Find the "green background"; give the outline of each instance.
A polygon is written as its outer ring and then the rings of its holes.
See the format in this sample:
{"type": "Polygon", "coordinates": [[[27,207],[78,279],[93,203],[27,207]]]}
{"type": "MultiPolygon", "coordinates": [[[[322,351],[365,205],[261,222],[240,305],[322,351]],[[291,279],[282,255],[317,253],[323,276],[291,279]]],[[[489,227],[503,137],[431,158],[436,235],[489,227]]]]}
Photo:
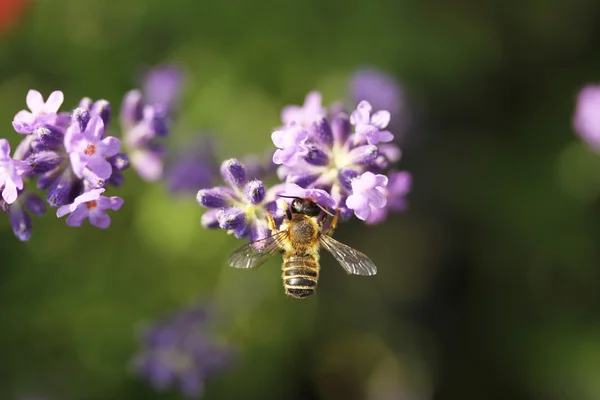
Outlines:
{"type": "Polygon", "coordinates": [[[178,399],[177,392],[157,393],[129,372],[129,361],[138,349],[136,334],[144,323],[196,300],[217,306],[214,335],[239,350],[230,370],[208,381],[206,399],[495,399],[518,398],[591,400],[600,398],[600,200],[600,156],[591,153],[571,130],[576,93],[583,84],[600,80],[600,3],[593,1],[337,1],[282,1],[46,0],[32,3],[16,28],[0,39],[0,134],[16,146],[20,137],[11,129],[12,116],[25,107],[25,93],[33,87],[46,95],[57,88],[65,93],[65,110],[74,107],[83,96],[110,100],[116,115],[123,93],[137,85],[142,68],[171,61],[183,65],[188,73],[180,117],[168,141],[174,150],[204,131],[218,134],[218,159],[242,156],[250,151],[261,154],[270,147],[270,134],[284,104],[300,104],[308,90],[321,89],[326,104],[347,96],[347,81],[357,67],[371,64],[392,72],[401,81],[410,101],[412,125],[402,134],[403,156],[400,166],[415,175],[409,211],[373,228],[354,221],[338,228],[336,238],[371,255],[380,269],[373,279],[348,276],[325,255],[319,293],[307,303],[284,298],[277,259],[254,272],[227,268],[226,255],[241,243],[219,231],[203,231],[194,197],[173,197],[161,183],[146,184],[128,170],[126,186],[109,191],[126,199],[108,231],[69,227],[51,214],[34,220],[33,238],[26,244],[14,238],[7,217],[0,220],[0,399],[20,399],[33,394],[53,399],[178,399]]]}

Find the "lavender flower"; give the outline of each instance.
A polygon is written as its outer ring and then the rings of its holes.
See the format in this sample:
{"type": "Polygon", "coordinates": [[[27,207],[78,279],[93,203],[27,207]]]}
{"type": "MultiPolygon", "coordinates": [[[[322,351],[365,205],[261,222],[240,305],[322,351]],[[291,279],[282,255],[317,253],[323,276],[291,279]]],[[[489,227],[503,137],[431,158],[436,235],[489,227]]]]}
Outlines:
{"type": "Polygon", "coordinates": [[[284,125],[288,125],[292,122],[295,122],[299,125],[305,128],[309,127],[313,120],[320,115],[326,115],[326,111],[322,106],[322,97],[320,92],[316,91],[308,92],[303,106],[290,105],[285,107],[281,113],[281,119],[284,125]]]}
{"type": "Polygon", "coordinates": [[[81,226],[85,219],[89,219],[90,223],[95,226],[104,229],[108,228],[110,224],[110,217],[105,211],[111,209],[117,211],[123,204],[123,199],[114,196],[109,198],[100,195],[106,190],[103,188],[91,190],[77,197],[72,204],[63,206],[58,209],[56,214],[59,218],[65,215],[70,214],[66,221],[69,226],[81,226]]]}
{"type": "Polygon", "coordinates": [[[79,226],[88,216],[92,224],[104,228],[111,224],[105,209],[118,209],[123,201],[119,198],[106,198],[100,195],[108,184],[121,185],[124,180],[121,172],[129,166],[129,159],[125,154],[119,153],[120,141],[112,136],[103,137],[110,120],[110,104],[105,100],[92,101],[88,98],[81,99],[80,106],[71,113],[57,113],[63,99],[63,92],[53,92],[46,103],[37,91],[31,90],[27,97],[27,103],[32,112],[23,111],[16,115],[13,126],[24,136],[11,159],[9,143],[4,139],[0,139],[0,189],[2,193],[1,210],[9,213],[15,235],[22,241],[29,240],[31,233],[31,220],[29,213],[40,215],[45,214],[46,206],[41,199],[27,190],[27,182],[37,178],[37,189],[46,192],[47,203],[53,207],[60,207],[57,213],[59,217],[71,212],[67,222],[70,226],[79,226]]]}
{"type": "Polygon", "coordinates": [[[388,180],[387,176],[379,174],[376,175],[368,171],[351,181],[352,193],[346,200],[346,206],[354,211],[356,216],[362,220],[366,220],[369,216],[371,212],[371,207],[378,208],[384,208],[387,202],[386,196],[382,193],[382,189],[386,187],[388,180]]]}
{"type": "Polygon", "coordinates": [[[177,385],[182,393],[189,398],[200,398],[204,391],[205,383],[210,376],[223,370],[230,364],[232,357],[231,349],[217,345],[209,335],[208,330],[210,319],[206,309],[199,306],[192,306],[176,312],[152,324],[145,329],[141,338],[142,350],[133,360],[133,366],[136,373],[149,381],[155,389],[162,391],[173,385],[177,385]]]}
{"type": "Polygon", "coordinates": [[[36,195],[32,193],[26,192],[21,195],[17,201],[10,206],[8,211],[13,232],[18,239],[22,241],[28,241],[31,235],[32,225],[31,219],[27,211],[37,216],[43,216],[46,212],[46,206],[42,200],[36,195]]]}
{"type": "Polygon", "coordinates": [[[145,75],[143,81],[142,88],[147,104],[157,107],[161,107],[171,112],[176,108],[181,92],[181,88],[184,75],[182,69],[174,65],[164,65],[166,66],[157,67],[149,69],[145,75]]]}
{"type": "MultiPolygon", "coordinates": [[[[317,116],[306,130],[306,137],[294,131],[277,132],[272,135],[276,145],[283,148],[284,154],[274,158],[274,162],[282,161],[277,173],[279,178],[288,183],[294,183],[303,188],[323,190],[330,194],[341,210],[341,218],[348,218],[358,209],[361,216],[367,216],[369,207],[359,207],[357,203],[351,203],[356,209],[347,206],[346,200],[351,194],[356,194],[352,201],[360,199],[361,193],[354,193],[352,182],[366,172],[377,174],[384,171],[400,158],[400,149],[394,144],[381,143],[393,140],[393,135],[388,131],[384,130],[390,117],[387,111],[381,110],[371,115],[372,108],[368,102],[361,102],[350,118],[343,112],[337,112],[329,117],[317,116]],[[281,145],[287,139],[286,146],[281,145]],[[353,133],[352,125],[356,126],[353,133]]],[[[374,201],[373,206],[383,207],[382,203],[374,201]]]]}
{"type": "Polygon", "coordinates": [[[175,193],[183,192],[195,193],[200,189],[208,187],[213,184],[217,172],[216,161],[214,158],[214,146],[207,136],[203,136],[195,143],[186,146],[173,161],[166,174],[166,179],[169,190],[175,193]]]}
{"type": "Polygon", "coordinates": [[[163,173],[163,163],[164,149],[160,141],[160,137],[165,137],[168,132],[168,117],[166,109],[161,106],[154,106],[146,104],[140,91],[134,89],[125,95],[121,111],[121,124],[124,135],[124,140],[130,152],[130,158],[133,167],[144,180],[155,181],[161,178],[163,173]]]}
{"type": "Polygon", "coordinates": [[[573,120],[573,127],[580,137],[588,143],[593,148],[600,150],[600,85],[588,85],[581,90],[578,95],[575,113],[573,120]]]}
{"type": "Polygon", "coordinates": [[[25,134],[31,133],[34,129],[43,124],[54,124],[58,117],[57,113],[64,99],[62,91],[53,91],[45,103],[42,96],[37,90],[30,90],[27,95],[26,100],[27,105],[30,111],[24,110],[17,113],[13,120],[13,127],[18,133],[25,134]]]}
{"type": "MultiPolygon", "coordinates": [[[[387,110],[396,118],[405,116],[405,101],[404,94],[398,82],[393,76],[375,68],[369,67],[358,69],[350,80],[350,93],[355,105],[364,100],[369,102],[375,110],[387,110]]],[[[393,127],[397,124],[392,123],[393,127]]]]}
{"type": "Polygon", "coordinates": [[[10,156],[10,145],[6,139],[0,139],[0,187],[3,200],[8,204],[14,203],[17,199],[18,195],[18,190],[23,190],[23,183],[22,174],[29,172],[29,165],[23,161],[12,159],[10,156]]]}
{"type": "Polygon", "coordinates": [[[203,215],[202,224],[207,228],[219,227],[233,234],[238,238],[250,237],[251,242],[266,237],[269,233],[266,213],[268,209],[275,213],[277,209],[275,195],[280,188],[274,188],[267,192],[262,181],[258,180],[248,181],[245,167],[236,159],[230,159],[221,164],[221,174],[229,187],[215,187],[198,191],[197,200],[201,205],[211,209],[203,215]]]}
{"type": "Polygon", "coordinates": [[[120,141],[114,137],[109,136],[103,139],[104,131],[104,124],[102,118],[98,116],[93,116],[82,130],[82,124],[73,124],[65,136],[64,140],[66,151],[68,152],[74,174],[79,178],[83,178],[85,168],[87,167],[91,173],[97,176],[101,179],[108,179],[112,174],[112,166],[106,158],[114,156],[119,152],[120,146],[120,141]]]}
{"type": "Polygon", "coordinates": [[[389,142],[393,140],[393,135],[388,131],[382,131],[382,129],[386,128],[390,120],[390,113],[385,110],[378,111],[371,115],[372,107],[370,103],[366,101],[361,101],[350,117],[350,122],[354,125],[356,125],[356,141],[360,142],[363,138],[371,145],[376,145],[380,142],[389,142]]]}
{"type": "Polygon", "coordinates": [[[387,217],[388,211],[401,212],[405,210],[407,206],[407,203],[405,197],[411,189],[411,183],[412,179],[410,173],[403,171],[390,171],[388,174],[388,184],[384,187],[380,187],[378,190],[386,196],[386,206],[379,208],[370,205],[370,213],[365,222],[371,225],[377,224],[383,222],[387,217]]]}
{"type": "Polygon", "coordinates": [[[278,147],[273,156],[273,162],[276,164],[282,164],[288,166],[294,166],[300,158],[308,154],[308,149],[305,144],[308,138],[308,132],[294,121],[293,121],[288,124],[286,129],[273,132],[272,136],[272,140],[276,147],[278,147]]]}

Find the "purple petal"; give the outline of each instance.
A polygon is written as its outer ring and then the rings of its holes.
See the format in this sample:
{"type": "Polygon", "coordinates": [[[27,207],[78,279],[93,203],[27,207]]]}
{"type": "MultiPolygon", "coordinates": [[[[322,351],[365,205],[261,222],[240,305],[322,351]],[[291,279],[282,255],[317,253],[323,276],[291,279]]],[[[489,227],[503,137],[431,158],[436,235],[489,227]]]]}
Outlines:
{"type": "Polygon", "coordinates": [[[383,131],[379,131],[378,136],[378,142],[382,142],[386,143],[391,141],[394,139],[394,135],[389,131],[385,130],[383,131]]]}
{"type": "Polygon", "coordinates": [[[7,139],[0,139],[0,160],[6,160],[10,159],[10,145],[7,139]]]}
{"type": "Polygon", "coordinates": [[[384,144],[378,146],[379,150],[379,153],[384,155],[387,159],[389,162],[393,163],[398,162],[401,156],[401,151],[399,147],[394,144],[384,144]]]}
{"type": "Polygon", "coordinates": [[[111,222],[110,217],[107,213],[98,207],[97,207],[89,211],[89,219],[91,224],[101,229],[105,229],[109,227],[111,222]]]}
{"type": "Polygon", "coordinates": [[[14,203],[10,208],[10,213],[9,217],[13,232],[18,239],[22,241],[26,241],[30,239],[32,226],[30,217],[21,206],[19,203],[14,203]]]}
{"type": "Polygon", "coordinates": [[[226,182],[232,187],[237,188],[242,188],[247,182],[247,177],[246,173],[245,168],[237,159],[230,159],[225,161],[221,165],[220,170],[221,174],[226,182]]]}
{"type": "Polygon", "coordinates": [[[97,188],[99,189],[94,189],[84,193],[77,197],[74,202],[71,206],[71,211],[72,211],[80,204],[86,203],[90,201],[98,201],[100,198],[102,193],[104,193],[105,189],[103,188],[97,188]]]}
{"type": "Polygon", "coordinates": [[[284,147],[286,142],[285,141],[286,131],[282,130],[278,130],[280,131],[274,131],[271,136],[272,141],[275,146],[279,148],[283,148],[284,147]]]}
{"type": "Polygon", "coordinates": [[[115,196],[108,198],[109,197],[100,196],[97,203],[98,203],[98,207],[105,210],[107,209],[118,210],[120,209],[124,202],[122,198],[115,196]]]}
{"type": "Polygon", "coordinates": [[[55,91],[50,94],[45,104],[45,112],[48,113],[57,113],[64,100],[64,96],[62,92],[60,91],[55,91]]]}
{"type": "Polygon", "coordinates": [[[115,155],[119,152],[121,144],[120,140],[114,137],[111,136],[104,138],[101,142],[100,150],[102,155],[105,157],[110,157],[115,155]]]}
{"type": "Polygon", "coordinates": [[[60,218],[67,214],[71,213],[71,205],[64,205],[60,207],[59,207],[56,214],[58,218],[60,218]]]}
{"type": "Polygon", "coordinates": [[[372,108],[369,102],[362,100],[357,106],[356,110],[352,112],[350,118],[350,122],[354,125],[365,124],[369,124],[370,120],[370,113],[372,108]]]}
{"type": "Polygon", "coordinates": [[[224,208],[219,210],[217,214],[217,219],[221,228],[227,230],[240,230],[245,224],[246,217],[242,210],[233,206],[228,208],[224,208]]]}
{"type": "Polygon", "coordinates": [[[32,132],[34,128],[35,117],[29,111],[23,110],[16,114],[13,120],[12,124],[15,131],[21,134],[28,134],[32,132]]]}
{"type": "Polygon", "coordinates": [[[370,214],[366,220],[364,221],[369,225],[375,225],[380,223],[384,221],[387,217],[388,213],[386,208],[376,208],[372,206],[371,207],[370,214]]]}
{"type": "Polygon", "coordinates": [[[99,141],[102,137],[104,133],[104,124],[102,120],[99,116],[93,116],[90,120],[88,124],[84,133],[85,136],[95,141],[99,141]]]}
{"type": "Polygon", "coordinates": [[[365,165],[373,162],[376,158],[379,152],[377,146],[371,145],[363,145],[355,148],[350,151],[347,155],[348,163],[351,164],[365,165]]]}
{"type": "Polygon", "coordinates": [[[14,203],[17,199],[18,195],[17,186],[12,180],[8,179],[7,179],[4,184],[4,189],[2,192],[2,197],[6,202],[6,203],[10,204],[14,203]]]}
{"type": "Polygon", "coordinates": [[[244,188],[244,193],[247,200],[252,204],[259,204],[264,201],[266,192],[265,187],[262,181],[258,180],[254,180],[249,182],[244,188]]]}
{"type": "Polygon", "coordinates": [[[111,112],[111,107],[109,102],[105,100],[99,100],[94,103],[92,108],[90,111],[92,115],[96,115],[100,117],[103,121],[105,128],[109,124],[110,120],[111,112]]]}
{"type": "Polygon", "coordinates": [[[91,117],[90,113],[87,109],[79,107],[74,110],[72,114],[71,119],[72,124],[79,128],[78,133],[85,132],[88,126],[91,117]]]}
{"type": "Polygon", "coordinates": [[[386,206],[387,200],[386,196],[377,189],[373,189],[368,192],[367,197],[369,204],[376,208],[382,208],[386,206]]]}
{"type": "Polygon", "coordinates": [[[70,164],[74,174],[79,178],[83,178],[83,171],[86,166],[86,164],[82,159],[81,155],[79,153],[75,152],[70,152],[72,153],[69,153],[70,164]]]}
{"type": "Polygon", "coordinates": [[[40,216],[44,215],[47,210],[46,205],[41,198],[34,194],[27,192],[23,197],[23,202],[27,209],[35,215],[40,216]]]}
{"type": "Polygon", "coordinates": [[[29,90],[29,91],[26,97],[26,103],[29,109],[35,114],[43,113],[45,104],[41,93],[35,90],[29,90]]]}
{"type": "Polygon", "coordinates": [[[335,142],[339,145],[343,144],[347,139],[350,133],[351,129],[351,125],[349,120],[347,114],[344,113],[340,113],[333,119],[331,125],[333,137],[335,142]]]}
{"type": "Polygon", "coordinates": [[[333,138],[332,127],[324,116],[318,116],[316,120],[312,123],[311,127],[311,131],[312,135],[320,140],[324,144],[329,147],[331,147],[333,143],[333,138]]]}
{"type": "Polygon", "coordinates": [[[82,204],[77,207],[67,218],[66,221],[67,225],[74,227],[81,226],[89,214],[87,206],[82,204]]]}
{"type": "Polygon", "coordinates": [[[364,196],[354,194],[349,196],[346,200],[346,206],[349,208],[354,210],[356,216],[360,219],[364,221],[369,217],[370,213],[370,208],[369,204],[367,200],[364,196]]]}
{"type": "Polygon", "coordinates": [[[371,117],[370,123],[379,129],[383,129],[387,127],[390,121],[391,117],[390,113],[388,111],[382,110],[374,113],[371,117]]]}
{"type": "Polygon", "coordinates": [[[384,175],[380,174],[376,174],[378,175],[375,175],[375,186],[380,186],[384,187],[387,186],[388,182],[388,177],[384,175]]]}
{"type": "Polygon", "coordinates": [[[131,154],[131,163],[134,168],[142,178],[148,181],[155,181],[161,178],[163,170],[163,163],[160,155],[150,150],[137,150],[131,154]]]}
{"type": "Polygon", "coordinates": [[[219,224],[217,218],[218,209],[210,209],[204,213],[201,218],[201,224],[204,228],[211,229],[218,228],[219,224]]]}
{"type": "Polygon", "coordinates": [[[224,188],[220,187],[216,187],[209,189],[202,189],[198,191],[196,198],[199,204],[205,207],[210,208],[219,208],[227,206],[232,195],[230,191],[224,188]]]}
{"type": "Polygon", "coordinates": [[[250,231],[250,235],[249,236],[250,242],[255,242],[255,241],[263,239],[269,236],[271,232],[270,231],[266,225],[267,224],[262,224],[258,223],[253,225],[250,231]]]}

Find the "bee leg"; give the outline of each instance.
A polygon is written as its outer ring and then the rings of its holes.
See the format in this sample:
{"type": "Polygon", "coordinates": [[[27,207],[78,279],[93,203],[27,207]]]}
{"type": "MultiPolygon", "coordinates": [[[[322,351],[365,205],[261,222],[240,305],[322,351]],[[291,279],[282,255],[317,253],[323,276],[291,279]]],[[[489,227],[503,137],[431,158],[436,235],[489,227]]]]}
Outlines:
{"type": "Polygon", "coordinates": [[[268,223],[268,228],[272,231],[277,231],[277,228],[274,219],[269,211],[266,211],[268,223]]]}
{"type": "Polygon", "coordinates": [[[338,207],[334,216],[326,230],[325,233],[326,234],[330,236],[332,236],[335,229],[336,228],[339,216],[340,210],[338,207]]]}

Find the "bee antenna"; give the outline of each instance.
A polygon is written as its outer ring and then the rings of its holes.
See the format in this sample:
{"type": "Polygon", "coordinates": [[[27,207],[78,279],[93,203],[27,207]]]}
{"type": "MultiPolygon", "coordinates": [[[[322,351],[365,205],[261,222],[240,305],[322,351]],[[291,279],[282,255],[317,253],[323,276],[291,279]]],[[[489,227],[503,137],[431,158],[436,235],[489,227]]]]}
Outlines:
{"type": "Polygon", "coordinates": [[[315,203],[321,210],[327,214],[332,217],[336,216],[330,212],[326,209],[317,203],[315,201],[315,203]]]}
{"type": "Polygon", "coordinates": [[[278,197],[287,198],[301,200],[301,198],[296,196],[288,196],[279,194],[277,195],[278,197]]]}

